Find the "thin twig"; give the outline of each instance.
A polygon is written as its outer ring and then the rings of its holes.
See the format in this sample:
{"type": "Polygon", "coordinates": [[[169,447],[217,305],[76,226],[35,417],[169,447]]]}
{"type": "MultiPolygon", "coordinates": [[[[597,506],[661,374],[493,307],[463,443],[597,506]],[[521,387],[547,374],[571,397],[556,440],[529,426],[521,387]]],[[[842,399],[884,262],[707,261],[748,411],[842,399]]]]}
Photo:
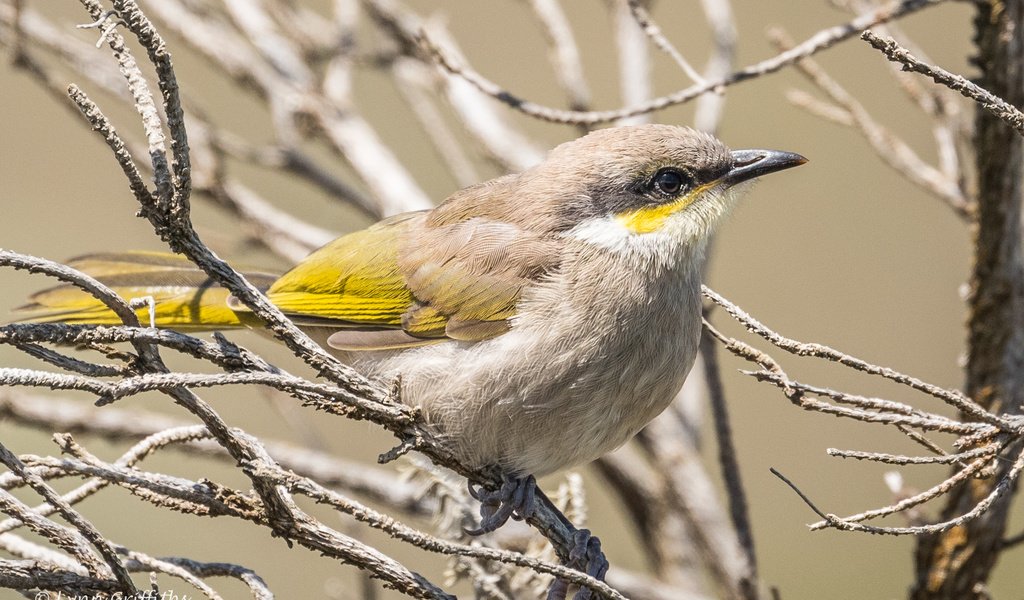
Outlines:
{"type": "Polygon", "coordinates": [[[695,69],[689,63],[678,50],[665,36],[662,30],[654,21],[647,10],[639,0],[626,0],[632,15],[646,36],[662,51],[670,57],[692,82],[699,85],[706,84],[705,78],[695,69]]]}
{"type": "Polygon", "coordinates": [[[983,108],[1015,129],[1024,137],[1024,113],[1004,100],[960,76],[949,72],[940,67],[922,62],[891,38],[883,39],[869,31],[863,31],[861,38],[880,51],[891,61],[898,62],[904,65],[904,69],[923,74],[931,78],[937,83],[957,92],[979,104],[983,108]]]}
{"type": "Polygon", "coordinates": [[[946,464],[959,463],[964,460],[993,455],[999,450],[998,446],[992,445],[986,445],[963,452],[954,454],[947,454],[940,456],[909,456],[875,452],[844,450],[829,447],[826,451],[828,455],[843,458],[848,458],[900,465],[917,464],[946,464]]]}
{"type": "Polygon", "coordinates": [[[707,92],[717,90],[750,79],[773,73],[801,59],[831,47],[870,27],[944,1],[940,0],[897,0],[868,13],[859,16],[845,24],[823,29],[792,49],[718,79],[695,85],[641,104],[614,110],[582,112],[560,110],[538,104],[515,96],[497,84],[485,78],[443,49],[425,33],[421,35],[422,44],[434,57],[438,64],[454,75],[460,76],[484,93],[527,115],[546,121],[565,124],[592,125],[652,112],[689,101],[707,92]]]}
{"type": "Polygon", "coordinates": [[[763,338],[779,348],[799,356],[815,357],[835,362],[862,372],[882,377],[935,397],[958,409],[971,417],[995,426],[1005,431],[1012,431],[1022,428],[1021,424],[1012,422],[988,412],[961,392],[942,388],[886,367],[875,365],[820,344],[799,342],[781,335],[768,328],[735,305],[706,286],[701,286],[704,296],[721,306],[735,319],[742,324],[751,332],[763,338]]]}
{"type": "MultiPolygon", "coordinates": [[[[881,124],[848,92],[811,58],[804,58],[796,63],[796,68],[829,97],[838,107],[814,102],[809,104],[814,113],[837,122],[845,120],[864,136],[878,156],[888,165],[902,174],[905,178],[946,202],[961,218],[970,219],[973,214],[973,207],[961,188],[957,179],[924,161],[908,144],[881,124]],[[844,112],[846,116],[840,117],[835,114],[836,110],[844,112]]],[[[786,49],[793,45],[786,33],[779,28],[770,28],[768,36],[778,48],[786,49]]]]}
{"type": "MultiPolygon", "coordinates": [[[[951,519],[937,523],[926,525],[906,527],[878,527],[866,526],[849,519],[842,519],[829,514],[825,522],[814,524],[813,528],[830,527],[848,531],[858,531],[875,534],[896,535],[913,535],[934,534],[960,526],[986,513],[995,502],[1013,488],[1021,472],[1024,468],[1024,451],[1019,451],[1005,477],[1001,478],[988,494],[973,506],[969,511],[951,519]]],[[[905,510],[904,502],[900,502],[901,510],[905,510]]],[[[872,515],[879,514],[876,510],[872,515]]]]}

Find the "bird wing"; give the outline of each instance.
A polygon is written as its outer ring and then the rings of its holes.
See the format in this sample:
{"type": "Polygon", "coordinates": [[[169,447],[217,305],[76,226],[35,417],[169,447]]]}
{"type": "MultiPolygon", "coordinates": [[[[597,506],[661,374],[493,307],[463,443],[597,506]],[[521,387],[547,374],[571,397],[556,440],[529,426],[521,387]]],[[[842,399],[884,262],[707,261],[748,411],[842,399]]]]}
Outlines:
{"type": "Polygon", "coordinates": [[[418,228],[409,235],[400,249],[399,264],[417,301],[403,317],[403,328],[414,335],[439,336],[468,341],[484,339],[506,332],[524,288],[555,268],[559,256],[557,245],[552,239],[508,223],[482,218],[473,218],[453,223],[418,228]]]}
{"type": "Polygon", "coordinates": [[[312,325],[400,328],[402,315],[415,300],[397,266],[397,248],[400,237],[419,213],[407,213],[380,222],[369,228],[340,237],[313,252],[275,282],[267,292],[269,300],[299,324],[312,325]]]}
{"type": "MultiPolygon", "coordinates": [[[[556,267],[557,246],[551,239],[509,223],[489,218],[457,218],[429,224],[427,212],[401,214],[333,241],[311,254],[279,279],[267,273],[245,272],[250,281],[266,292],[270,300],[299,325],[336,329],[327,342],[334,348],[356,351],[411,347],[451,339],[475,342],[507,332],[524,287],[556,267]]],[[[69,263],[109,285],[124,298],[154,297],[156,325],[177,329],[204,330],[254,325],[248,309],[184,257],[163,253],[127,252],[83,256],[69,263]]],[[[23,321],[99,324],[118,324],[121,320],[103,304],[77,288],[65,285],[38,292],[19,312],[23,321]]],[[[140,308],[139,315],[145,320],[146,310],[140,308]]]]}
{"type": "Polygon", "coordinates": [[[554,242],[509,224],[478,218],[440,225],[429,225],[427,213],[421,212],[396,216],[365,230],[346,235],[316,251],[283,276],[268,290],[268,298],[299,324],[338,327],[327,342],[334,348],[351,351],[403,348],[451,339],[474,341],[494,337],[507,331],[524,287],[553,268],[557,255],[554,242]]]}

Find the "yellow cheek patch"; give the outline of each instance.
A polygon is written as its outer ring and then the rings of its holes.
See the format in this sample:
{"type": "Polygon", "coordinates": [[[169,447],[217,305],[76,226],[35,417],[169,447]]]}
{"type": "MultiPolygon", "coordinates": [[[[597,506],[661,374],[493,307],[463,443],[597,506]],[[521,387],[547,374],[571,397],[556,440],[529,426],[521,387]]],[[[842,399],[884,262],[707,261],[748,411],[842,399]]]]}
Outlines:
{"type": "Polygon", "coordinates": [[[714,182],[699,186],[688,193],[672,201],[657,205],[647,206],[617,215],[616,220],[632,233],[643,234],[658,231],[662,228],[666,220],[674,214],[688,207],[703,192],[714,185],[714,182]]]}

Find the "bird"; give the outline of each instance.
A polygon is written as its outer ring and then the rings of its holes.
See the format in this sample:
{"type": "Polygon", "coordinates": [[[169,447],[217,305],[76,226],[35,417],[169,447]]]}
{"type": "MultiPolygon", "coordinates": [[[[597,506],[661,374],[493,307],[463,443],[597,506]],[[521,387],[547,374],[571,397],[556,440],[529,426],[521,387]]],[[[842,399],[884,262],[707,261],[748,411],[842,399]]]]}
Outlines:
{"type": "MultiPolygon", "coordinates": [[[[538,165],[457,191],[435,208],[396,215],[324,245],[281,276],[257,271],[245,274],[277,307],[333,354],[368,377],[398,382],[401,401],[421,409],[426,423],[468,468],[497,467],[509,483],[494,496],[473,492],[486,506],[478,533],[497,529],[512,513],[523,513],[535,478],[586,463],[624,444],[671,403],[695,361],[701,332],[701,276],[710,237],[755,178],[806,163],[803,155],[775,150],[731,150],[715,137],[680,125],[651,124],[600,129],[556,147],[538,165]]],[[[188,331],[253,327],[256,322],[245,307],[182,256],[150,252],[117,252],[84,256],[70,262],[128,298],[152,297],[156,326],[188,331]]],[[[120,325],[120,320],[96,300],[74,288],[58,287],[35,294],[20,311],[25,321],[120,325]]]]}

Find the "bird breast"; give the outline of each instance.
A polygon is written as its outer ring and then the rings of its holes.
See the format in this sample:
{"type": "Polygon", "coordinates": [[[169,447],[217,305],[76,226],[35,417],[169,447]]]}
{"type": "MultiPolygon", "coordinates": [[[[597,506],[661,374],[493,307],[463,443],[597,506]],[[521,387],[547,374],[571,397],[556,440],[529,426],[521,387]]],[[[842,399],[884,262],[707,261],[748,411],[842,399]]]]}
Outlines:
{"type": "Polygon", "coordinates": [[[700,333],[699,260],[690,255],[659,269],[614,255],[606,249],[580,243],[558,271],[528,289],[521,300],[510,332],[476,343],[451,341],[382,355],[355,357],[357,368],[386,379],[399,378],[403,402],[421,407],[429,424],[438,430],[464,462],[473,467],[497,465],[513,476],[531,473],[538,476],[587,462],[623,444],[667,406],[678,391],[695,358],[700,333]]]}

